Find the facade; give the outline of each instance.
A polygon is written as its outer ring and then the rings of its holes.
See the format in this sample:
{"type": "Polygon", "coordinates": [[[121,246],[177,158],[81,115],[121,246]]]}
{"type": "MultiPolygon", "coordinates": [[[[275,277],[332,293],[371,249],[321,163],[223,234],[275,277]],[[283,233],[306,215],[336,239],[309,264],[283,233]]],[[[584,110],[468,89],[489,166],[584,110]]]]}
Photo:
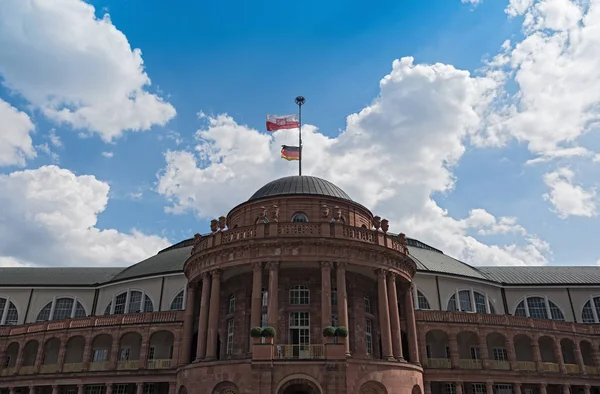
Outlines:
{"type": "Polygon", "coordinates": [[[596,267],[471,267],[420,241],[388,232],[389,223],[356,202],[335,185],[316,177],[285,177],[265,185],[247,201],[211,223],[210,233],[180,242],[135,265],[124,268],[0,268],[0,393],[9,394],[343,394],[596,394],[600,385],[600,269],[596,267]],[[274,327],[276,336],[253,338],[250,334],[252,327],[274,327]],[[323,337],[324,327],[347,327],[348,337],[323,337]]]}

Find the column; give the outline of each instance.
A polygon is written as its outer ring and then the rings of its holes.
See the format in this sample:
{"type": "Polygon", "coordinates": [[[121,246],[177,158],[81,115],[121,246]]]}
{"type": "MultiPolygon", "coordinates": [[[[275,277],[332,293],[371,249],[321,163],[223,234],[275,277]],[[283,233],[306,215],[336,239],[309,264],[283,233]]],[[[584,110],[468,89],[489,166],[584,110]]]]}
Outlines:
{"type": "Polygon", "coordinates": [[[584,385],[584,394],[590,394],[591,390],[591,386],[589,385],[584,385]]]}
{"type": "MultiPolygon", "coordinates": [[[[336,268],[336,279],[338,303],[338,320],[339,326],[345,327],[349,329],[348,324],[348,302],[346,280],[346,268],[347,264],[343,262],[338,262],[336,268]]],[[[346,349],[346,354],[350,356],[350,337],[343,339],[346,349]]]]}
{"type": "Polygon", "coordinates": [[[52,394],[59,394],[59,386],[57,385],[53,385],[52,388],[52,394]]]}
{"type": "Polygon", "coordinates": [[[535,363],[537,372],[542,370],[541,354],[539,346],[539,337],[536,335],[534,335],[531,342],[533,360],[535,363]]]}
{"type": "Polygon", "coordinates": [[[453,369],[457,369],[460,367],[460,363],[458,345],[457,337],[458,333],[454,330],[450,330],[448,334],[449,340],[450,356],[451,362],[451,366],[453,369]]]}
{"type": "MultiPolygon", "coordinates": [[[[393,356],[398,360],[404,360],[402,349],[400,321],[398,306],[398,300],[396,282],[396,273],[390,272],[387,279],[387,287],[390,319],[391,323],[391,332],[393,356]]],[[[411,295],[407,293],[407,297],[411,295]]]]}
{"type": "Polygon", "coordinates": [[[136,394],[143,394],[144,387],[144,383],[137,383],[136,386],[136,394]]]}
{"type": "Polygon", "coordinates": [[[558,363],[559,367],[559,371],[562,373],[566,373],[565,365],[561,346],[560,341],[553,337],[554,347],[554,351],[557,364],[558,363]]]}
{"type": "Polygon", "coordinates": [[[547,384],[545,383],[541,383],[540,386],[540,394],[547,394],[547,384]]]}
{"type": "Polygon", "coordinates": [[[176,390],[177,384],[176,382],[169,382],[169,390],[168,394],[176,394],[176,390]]]}
{"type": "MultiPolygon", "coordinates": [[[[278,274],[279,262],[273,262],[269,264],[269,273],[268,296],[267,319],[268,325],[276,329],[277,331],[278,325],[278,274]]],[[[278,331],[275,335],[279,335],[278,331]]]]}
{"type": "Polygon", "coordinates": [[[463,394],[463,383],[460,381],[455,383],[456,393],[457,394],[463,394]]]}
{"type": "Polygon", "coordinates": [[[513,394],[521,394],[521,383],[514,383],[513,386],[513,394]]]}
{"type": "Polygon", "coordinates": [[[410,296],[410,286],[405,293],[404,299],[405,305],[405,318],[407,330],[407,334],[409,353],[409,359],[412,363],[416,364],[420,364],[419,354],[418,349],[418,340],[416,323],[414,310],[413,297],[410,296]]]}
{"type": "Polygon", "coordinates": [[[179,367],[189,363],[191,358],[192,341],[193,335],[195,301],[197,285],[196,283],[187,283],[186,300],[186,306],[184,312],[184,322],[182,336],[182,349],[179,360],[179,367]]]}
{"type": "Polygon", "coordinates": [[[78,390],[78,394],[84,394],[84,385],[82,384],[78,384],[80,385],[77,385],[78,390]]]}
{"type": "MultiPolygon", "coordinates": [[[[321,262],[321,289],[322,287],[321,296],[321,324],[322,328],[332,325],[331,316],[332,318],[331,292],[331,263],[327,262],[321,262]]],[[[326,338],[323,338],[324,343],[326,343],[326,338]]]]}
{"type": "Polygon", "coordinates": [[[262,287],[262,263],[253,263],[253,277],[251,305],[251,327],[261,327],[261,309],[262,287]]]}
{"type": "Polygon", "coordinates": [[[493,381],[486,381],[486,394],[494,394],[494,392],[493,381]]]}
{"type": "MultiPolygon", "coordinates": [[[[563,384],[562,393],[565,394],[570,394],[571,390],[569,389],[571,388],[570,384],[563,384]]],[[[519,393],[514,393],[517,394],[519,393]]]]}
{"type": "Polygon", "coordinates": [[[392,344],[390,325],[389,306],[386,285],[386,271],[382,269],[377,270],[378,280],[378,307],[381,337],[382,347],[382,358],[389,360],[393,359],[392,344]]]}
{"type": "Polygon", "coordinates": [[[430,381],[425,381],[423,382],[424,388],[424,394],[432,394],[431,383],[430,381]]]}
{"type": "Polygon", "coordinates": [[[574,343],[574,353],[576,361],[580,369],[580,373],[583,374],[587,374],[586,370],[585,365],[580,347],[580,343],[579,342],[575,340],[574,343]]]}
{"type": "Polygon", "coordinates": [[[6,297],[6,301],[4,309],[2,314],[0,317],[0,325],[5,325],[8,313],[10,306],[11,301],[10,297],[6,297]]]}
{"type": "Polygon", "coordinates": [[[29,394],[35,394],[35,386],[29,386],[29,394]]]}
{"type": "Polygon", "coordinates": [[[507,335],[505,342],[509,364],[511,370],[515,370],[516,368],[517,363],[514,345],[514,343],[511,337],[507,335]]]}
{"type": "Polygon", "coordinates": [[[210,274],[207,272],[202,273],[202,290],[200,302],[199,319],[197,345],[196,362],[204,359],[206,355],[207,341],[207,328],[208,322],[211,282],[210,274]]]}
{"type": "Polygon", "coordinates": [[[112,394],[113,390],[113,385],[112,383],[108,383],[107,385],[106,383],[106,389],[105,394],[112,394]]]}
{"type": "Polygon", "coordinates": [[[219,320],[220,298],[220,282],[221,270],[213,270],[211,273],[212,278],[208,325],[207,335],[206,356],[206,360],[213,360],[217,358],[216,349],[217,351],[218,328],[219,320]]]}
{"type": "Polygon", "coordinates": [[[481,360],[482,369],[489,369],[489,365],[490,363],[486,338],[487,333],[480,330],[477,334],[478,341],[477,343],[479,356],[481,360]]]}

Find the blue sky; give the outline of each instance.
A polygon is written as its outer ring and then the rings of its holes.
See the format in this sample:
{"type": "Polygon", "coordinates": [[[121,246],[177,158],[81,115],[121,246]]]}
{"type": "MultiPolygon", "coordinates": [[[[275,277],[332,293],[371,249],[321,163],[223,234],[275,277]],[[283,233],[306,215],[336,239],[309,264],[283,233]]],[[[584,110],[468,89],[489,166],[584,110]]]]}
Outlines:
{"type": "Polygon", "coordinates": [[[600,52],[577,56],[595,43],[593,36],[576,43],[561,41],[562,33],[595,28],[596,20],[578,23],[590,9],[571,1],[537,0],[520,9],[518,2],[439,0],[425,2],[383,1],[367,5],[363,2],[189,2],[53,0],[49,2],[9,0],[0,5],[0,45],[0,100],[6,103],[0,132],[15,149],[0,150],[0,186],[7,194],[0,201],[6,209],[0,231],[8,239],[0,242],[0,265],[128,265],[163,247],[208,229],[209,219],[221,215],[273,178],[295,173],[295,166],[277,158],[279,143],[294,138],[294,131],[266,134],[263,126],[266,113],[294,113],[294,97],[300,93],[307,98],[304,112],[307,171],[338,183],[359,201],[392,220],[392,231],[403,231],[472,264],[595,264],[600,258],[593,236],[598,232],[596,191],[599,143],[594,126],[600,83],[598,70],[578,78],[573,72],[582,64],[600,70],[600,52]],[[27,250],[25,239],[33,235],[53,246],[50,251],[27,250]],[[360,155],[372,156],[384,170],[361,163],[360,155]],[[538,22],[537,26],[522,26],[527,17],[538,22]],[[551,45],[562,45],[562,53],[553,53],[551,45]],[[134,50],[140,48],[143,68],[134,50]],[[545,36],[545,45],[532,45],[545,36]]]}

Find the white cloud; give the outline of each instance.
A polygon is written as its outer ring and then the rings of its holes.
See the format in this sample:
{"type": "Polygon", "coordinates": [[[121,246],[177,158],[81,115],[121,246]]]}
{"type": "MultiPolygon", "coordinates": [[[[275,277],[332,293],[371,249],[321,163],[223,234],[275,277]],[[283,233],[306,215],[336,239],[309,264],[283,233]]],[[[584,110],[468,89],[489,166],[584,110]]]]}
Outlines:
{"type": "Polygon", "coordinates": [[[124,130],[146,130],[155,125],[162,125],[175,116],[175,109],[156,95],[145,90],[151,81],[144,70],[140,49],[132,50],[126,37],[112,23],[108,15],[101,19],[96,19],[94,7],[80,0],[5,0],[0,7],[0,73],[6,86],[19,93],[52,120],[67,123],[76,128],[98,133],[103,140],[110,141],[120,136],[124,130]]]}
{"type": "Polygon", "coordinates": [[[0,223],[0,265],[80,266],[102,266],[129,265],[149,256],[170,244],[167,240],[158,236],[146,235],[134,229],[129,233],[123,233],[113,229],[102,230],[96,227],[98,215],[104,211],[108,202],[109,185],[89,175],[77,176],[70,171],[53,166],[46,166],[33,170],[17,171],[7,175],[0,175],[0,204],[3,208],[0,223]]]}
{"type": "Polygon", "coordinates": [[[475,4],[475,5],[480,3],[484,0],[461,0],[462,3],[466,3],[475,4]]]}
{"type": "Polygon", "coordinates": [[[550,189],[549,193],[543,195],[544,199],[551,203],[555,212],[562,218],[566,218],[572,216],[595,217],[597,214],[597,202],[595,190],[586,190],[580,186],[573,183],[574,179],[574,173],[568,168],[560,168],[555,171],[544,175],[544,181],[550,189]]]}
{"type": "Polygon", "coordinates": [[[114,153],[110,151],[105,151],[100,154],[106,158],[110,158],[114,157],[114,153]]]}
{"type": "Polygon", "coordinates": [[[49,133],[48,138],[53,146],[58,148],[63,146],[62,142],[59,136],[57,134],[56,136],[56,131],[55,129],[51,129],[49,133]]]}
{"type": "Polygon", "coordinates": [[[13,165],[24,166],[27,159],[35,158],[36,154],[32,141],[30,134],[34,130],[34,126],[27,114],[19,111],[8,103],[0,99],[0,167],[4,166],[13,165]]]}
{"type": "MultiPolygon", "coordinates": [[[[433,194],[451,191],[454,184],[451,168],[465,152],[464,140],[479,128],[483,112],[493,97],[498,82],[495,78],[473,77],[469,73],[444,64],[414,65],[412,57],[394,61],[392,72],[381,80],[379,97],[358,113],[348,116],[346,129],[337,137],[330,138],[320,134],[314,126],[303,126],[303,173],[319,176],[332,181],[344,189],[357,201],[371,208],[378,214],[391,220],[392,231],[401,231],[444,249],[447,253],[475,264],[545,264],[550,252],[546,243],[529,234],[511,218],[496,218],[482,210],[474,210],[466,220],[454,219],[431,199],[433,194]],[[487,246],[469,235],[471,231],[493,234],[518,233],[523,242],[518,245],[487,246]]],[[[202,118],[208,124],[196,133],[198,144],[195,152],[171,151],[166,154],[167,166],[159,176],[158,191],[171,201],[170,211],[177,213],[192,210],[207,218],[222,215],[236,204],[245,200],[263,184],[278,177],[296,173],[297,163],[289,163],[279,158],[280,144],[295,144],[297,130],[279,131],[271,136],[238,124],[226,115],[202,118]]]]}

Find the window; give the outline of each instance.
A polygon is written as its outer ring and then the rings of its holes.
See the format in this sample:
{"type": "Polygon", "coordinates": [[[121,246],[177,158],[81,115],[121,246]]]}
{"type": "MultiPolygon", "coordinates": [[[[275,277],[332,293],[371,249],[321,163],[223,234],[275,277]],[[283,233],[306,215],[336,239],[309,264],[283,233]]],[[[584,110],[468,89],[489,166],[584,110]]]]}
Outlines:
{"type": "Polygon", "coordinates": [[[92,362],[100,362],[107,361],[108,359],[108,349],[93,349],[92,358],[92,362]]]}
{"type": "Polygon", "coordinates": [[[426,356],[428,359],[432,358],[431,355],[431,346],[432,345],[428,344],[426,346],[426,356]]]}
{"type": "Polygon", "coordinates": [[[558,306],[552,301],[545,297],[533,296],[531,297],[527,297],[518,304],[513,315],[541,319],[549,319],[563,321],[565,320],[562,312],[558,306]]]}
{"type": "MultiPolygon", "coordinates": [[[[582,323],[600,323],[599,319],[600,313],[600,296],[595,296],[597,297],[593,297],[584,304],[582,312],[582,323]]],[[[1,309],[1,303],[0,305],[0,311],[1,309]]]]}
{"type": "Polygon", "coordinates": [[[495,361],[508,361],[507,352],[508,351],[504,348],[494,348],[493,351],[493,356],[495,361]]]}
{"type": "Polygon", "coordinates": [[[148,351],[148,355],[147,359],[149,360],[153,360],[154,358],[155,352],[155,348],[154,346],[150,346],[148,351]]]}
{"type": "Polygon", "coordinates": [[[447,359],[451,359],[451,351],[449,346],[446,346],[445,349],[445,354],[447,359]]]}
{"type": "Polygon", "coordinates": [[[126,384],[117,384],[113,386],[113,394],[128,394],[128,385],[126,384]]]}
{"type": "Polygon", "coordinates": [[[39,322],[51,320],[60,320],[70,318],[76,318],[85,317],[87,314],[82,304],[77,299],[64,297],[62,298],[58,298],[50,302],[43,307],[38,314],[36,321],[39,322]]]}
{"type": "Polygon", "coordinates": [[[105,385],[86,385],[85,388],[85,393],[88,394],[104,394],[105,392],[105,385]]]}
{"type": "Polygon", "coordinates": [[[512,394],[513,392],[513,388],[511,384],[496,384],[495,387],[495,394],[512,394]]]}
{"type": "Polygon", "coordinates": [[[366,319],[365,324],[366,346],[367,355],[373,356],[373,327],[372,320],[370,319],[366,319]]]}
{"type": "Polygon", "coordinates": [[[479,348],[474,346],[473,346],[471,347],[470,348],[470,355],[472,360],[478,360],[480,359],[479,354],[479,348]]]}
{"type": "Polygon", "coordinates": [[[331,305],[333,306],[337,306],[338,304],[337,289],[338,288],[334,287],[331,290],[331,305]]]}
{"type": "Polygon", "coordinates": [[[122,347],[119,352],[119,356],[118,361],[125,361],[129,360],[131,351],[131,348],[127,347],[122,347]]]}
{"type": "Polygon", "coordinates": [[[486,394],[486,385],[481,383],[473,383],[472,386],[472,393],[475,394],[486,394]]]}
{"type": "Polygon", "coordinates": [[[228,301],[228,314],[231,314],[235,313],[235,295],[233,294],[229,296],[228,301]]]}
{"type": "Polygon", "coordinates": [[[369,296],[364,296],[364,312],[367,313],[371,314],[372,313],[371,308],[371,304],[369,296]]]}
{"type": "Polygon", "coordinates": [[[105,307],[104,315],[115,314],[149,312],[153,312],[153,303],[149,296],[145,292],[134,290],[130,290],[119,294],[114,297],[114,307],[112,301],[105,307]]]}
{"type": "Polygon", "coordinates": [[[305,214],[301,213],[296,213],[292,218],[292,222],[308,222],[308,218],[305,214]]]}
{"type": "Polygon", "coordinates": [[[155,394],[156,392],[156,387],[155,383],[145,383],[143,386],[143,394],[155,394]]]}
{"type": "MultiPolygon", "coordinates": [[[[473,290],[462,290],[458,292],[460,311],[465,312],[488,313],[488,307],[487,302],[489,305],[489,313],[495,314],[493,306],[487,299],[485,295],[473,290]]],[[[456,293],[449,299],[447,306],[447,311],[457,311],[456,298],[456,293]]]]}
{"type": "Polygon", "coordinates": [[[337,327],[338,325],[338,317],[337,313],[332,313],[331,320],[331,324],[333,327],[337,327]]]}
{"type": "Polygon", "coordinates": [[[234,328],[234,321],[233,319],[229,319],[227,323],[227,334],[226,353],[227,355],[231,355],[233,351],[234,328]]]}
{"type": "Polygon", "coordinates": [[[427,310],[431,309],[430,305],[427,299],[423,294],[421,291],[417,290],[417,308],[420,309],[427,310]]]}
{"type": "Polygon", "coordinates": [[[290,291],[290,302],[289,300],[290,305],[309,305],[310,299],[310,293],[309,289],[305,286],[298,285],[291,288],[290,291]]]}
{"type": "Polygon", "coordinates": [[[456,394],[455,385],[454,383],[446,383],[444,387],[444,394],[456,394]]]}
{"type": "Polygon", "coordinates": [[[267,307],[268,305],[268,289],[266,288],[262,288],[262,293],[261,295],[262,299],[261,306],[263,307],[267,307]]]}
{"type": "Polygon", "coordinates": [[[181,290],[175,297],[172,302],[170,306],[170,310],[183,310],[184,294],[184,290],[181,290]]]}
{"type": "Polygon", "coordinates": [[[268,325],[268,314],[266,313],[262,313],[261,318],[261,327],[267,327],[268,325]]]}

